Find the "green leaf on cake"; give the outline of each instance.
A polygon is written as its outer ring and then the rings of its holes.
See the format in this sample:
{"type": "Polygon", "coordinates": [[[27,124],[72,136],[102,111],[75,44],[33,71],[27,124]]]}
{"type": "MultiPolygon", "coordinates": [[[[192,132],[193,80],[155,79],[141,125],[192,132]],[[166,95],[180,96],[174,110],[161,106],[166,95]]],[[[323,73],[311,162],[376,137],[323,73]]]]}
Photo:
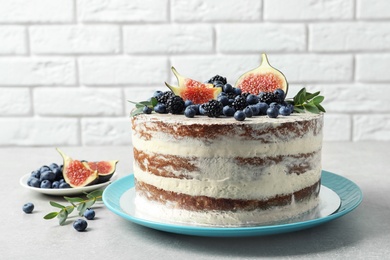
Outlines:
{"type": "Polygon", "coordinates": [[[313,113],[318,114],[321,112],[326,112],[326,110],[322,107],[320,103],[324,100],[324,96],[320,96],[320,91],[314,92],[316,93],[311,93],[306,91],[306,88],[302,88],[293,98],[292,100],[287,100],[287,102],[293,104],[294,106],[294,112],[299,113],[303,113],[307,111],[313,113]]]}
{"type": "Polygon", "coordinates": [[[151,108],[154,108],[157,104],[158,102],[156,98],[154,97],[153,97],[148,101],[134,102],[129,100],[127,101],[135,105],[135,109],[133,109],[130,115],[131,117],[135,116],[139,114],[142,114],[143,112],[144,107],[147,106],[151,108]]]}

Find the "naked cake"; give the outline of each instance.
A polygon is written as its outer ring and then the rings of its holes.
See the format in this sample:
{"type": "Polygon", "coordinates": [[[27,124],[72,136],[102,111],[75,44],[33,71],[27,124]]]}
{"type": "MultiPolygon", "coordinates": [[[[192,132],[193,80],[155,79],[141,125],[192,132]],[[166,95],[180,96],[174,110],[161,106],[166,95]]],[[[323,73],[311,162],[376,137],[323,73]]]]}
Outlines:
{"type": "MultiPolygon", "coordinates": [[[[241,85],[247,82],[254,83],[249,79],[239,80],[241,86],[233,87],[222,77],[217,75],[207,83],[202,83],[182,77],[174,70],[179,82],[179,87],[167,86],[173,91],[157,92],[150,101],[138,103],[131,116],[134,159],[133,168],[134,172],[136,197],[135,202],[137,213],[176,223],[193,223],[199,225],[224,226],[248,226],[283,221],[311,211],[318,206],[321,181],[321,159],[323,116],[324,109],[318,104],[324,99],[317,93],[309,93],[303,88],[290,103],[285,98],[287,84],[276,86],[275,90],[269,91],[273,86],[241,85]],[[193,94],[202,92],[193,98],[196,102],[187,102],[193,94]],[[251,92],[243,93],[244,88],[251,92]]],[[[256,85],[262,82],[262,72],[252,71],[250,75],[256,74],[256,85]]],[[[271,70],[267,67],[263,82],[269,82],[271,70]]],[[[273,73],[272,78],[278,77],[278,83],[283,80],[279,74],[273,73]]]]}

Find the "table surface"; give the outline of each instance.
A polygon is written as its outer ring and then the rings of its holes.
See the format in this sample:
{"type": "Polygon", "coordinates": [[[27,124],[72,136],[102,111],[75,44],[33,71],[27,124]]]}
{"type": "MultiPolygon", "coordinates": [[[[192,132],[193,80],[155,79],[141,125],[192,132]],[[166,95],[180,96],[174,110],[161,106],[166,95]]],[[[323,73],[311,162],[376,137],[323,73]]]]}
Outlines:
{"type": "MultiPolygon", "coordinates": [[[[87,257],[87,259],[255,259],[263,258],[284,259],[384,259],[390,256],[390,201],[388,197],[390,186],[389,170],[390,166],[389,151],[389,143],[323,143],[323,169],[345,177],[356,183],[362,189],[364,197],[362,204],[352,212],[340,218],[317,227],[296,232],[268,236],[235,238],[219,238],[197,237],[167,233],[143,227],[123,219],[110,211],[101,203],[95,205],[96,219],[88,221],[88,228],[86,232],[77,232],[70,223],[78,217],[73,213],[68,224],[59,227],[57,219],[44,220],[42,216],[54,210],[49,201],[65,202],[62,198],[40,194],[22,187],[19,183],[20,177],[43,165],[53,162],[62,163],[61,159],[53,147],[35,148],[0,148],[0,161],[3,179],[0,191],[1,210],[0,219],[2,224],[0,228],[0,259],[65,259],[87,257]],[[35,208],[33,214],[25,214],[21,207],[27,202],[34,202],[35,208]]],[[[88,160],[104,160],[119,159],[117,170],[117,179],[130,174],[132,170],[132,147],[63,147],[62,150],[73,157],[88,160]]]]}

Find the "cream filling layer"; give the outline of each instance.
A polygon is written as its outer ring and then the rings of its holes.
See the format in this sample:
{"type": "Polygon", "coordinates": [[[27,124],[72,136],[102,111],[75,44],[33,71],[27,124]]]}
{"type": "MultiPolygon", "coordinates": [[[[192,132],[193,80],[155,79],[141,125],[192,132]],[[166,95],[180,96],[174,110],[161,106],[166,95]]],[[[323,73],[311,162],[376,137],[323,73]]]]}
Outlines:
{"type": "Polygon", "coordinates": [[[321,149],[322,145],[322,134],[315,135],[317,136],[309,135],[298,139],[290,140],[287,142],[263,143],[261,141],[247,140],[240,140],[228,138],[222,138],[213,140],[211,145],[205,142],[197,139],[181,139],[178,143],[171,139],[153,138],[147,141],[135,135],[132,136],[133,146],[137,149],[150,153],[168,154],[178,156],[209,157],[249,157],[264,156],[287,155],[292,155],[302,153],[310,153],[321,149]]]}
{"type": "MultiPolygon", "coordinates": [[[[268,157],[259,157],[253,158],[253,160],[260,159],[264,160],[264,164],[254,164],[243,162],[241,164],[237,158],[214,157],[210,158],[183,158],[187,159],[189,164],[193,165],[195,169],[188,170],[184,167],[179,170],[169,163],[170,160],[175,160],[169,157],[165,158],[163,154],[157,158],[162,161],[161,165],[158,167],[153,165],[152,170],[155,175],[166,175],[166,173],[170,173],[178,177],[185,176],[191,179],[196,179],[202,181],[206,181],[210,179],[224,179],[229,178],[230,180],[251,181],[262,178],[262,175],[270,174],[276,171],[282,172],[286,174],[291,173],[296,173],[293,168],[302,167],[307,170],[308,169],[318,168],[321,164],[321,151],[317,151],[307,157],[303,155],[299,157],[287,156],[282,157],[277,163],[268,157]]],[[[149,163],[154,163],[147,160],[138,162],[146,169],[151,169],[149,163]]]]}
{"type": "Polygon", "coordinates": [[[134,175],[137,180],[167,191],[186,194],[192,196],[206,196],[216,198],[243,199],[266,199],[277,195],[290,194],[315,184],[321,178],[321,165],[300,175],[292,174],[286,174],[280,170],[280,166],[274,165],[269,167],[269,174],[262,175],[257,179],[252,181],[236,180],[227,177],[223,179],[209,179],[205,180],[187,179],[170,178],[158,176],[142,171],[134,162],[134,175]]]}

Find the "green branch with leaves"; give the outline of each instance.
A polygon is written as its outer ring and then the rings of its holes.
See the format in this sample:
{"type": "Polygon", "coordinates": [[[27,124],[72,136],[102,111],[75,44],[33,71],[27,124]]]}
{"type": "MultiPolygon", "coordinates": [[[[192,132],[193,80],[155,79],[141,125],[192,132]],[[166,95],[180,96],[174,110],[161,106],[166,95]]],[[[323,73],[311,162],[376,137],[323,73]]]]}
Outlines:
{"type": "Polygon", "coordinates": [[[300,113],[304,113],[306,111],[313,113],[318,114],[321,112],[326,112],[325,110],[320,103],[324,100],[324,96],[320,96],[320,91],[313,93],[308,92],[307,93],[306,88],[302,88],[293,98],[292,100],[286,100],[286,101],[294,106],[294,112],[300,113]]]}
{"type": "Polygon", "coordinates": [[[133,104],[135,104],[135,109],[131,112],[131,116],[134,116],[143,113],[143,110],[145,106],[152,108],[157,105],[158,102],[156,98],[154,97],[153,97],[148,101],[134,102],[129,100],[127,101],[133,104]]]}
{"type": "Polygon", "coordinates": [[[44,216],[43,218],[47,220],[57,217],[59,221],[59,225],[64,225],[69,215],[76,209],[80,215],[78,216],[83,216],[84,212],[98,201],[102,201],[102,196],[103,190],[96,190],[86,194],[86,199],[78,197],[64,197],[64,199],[68,201],[71,205],[65,206],[56,202],[52,201],[49,202],[51,206],[61,209],[57,212],[51,212],[44,216]]]}

